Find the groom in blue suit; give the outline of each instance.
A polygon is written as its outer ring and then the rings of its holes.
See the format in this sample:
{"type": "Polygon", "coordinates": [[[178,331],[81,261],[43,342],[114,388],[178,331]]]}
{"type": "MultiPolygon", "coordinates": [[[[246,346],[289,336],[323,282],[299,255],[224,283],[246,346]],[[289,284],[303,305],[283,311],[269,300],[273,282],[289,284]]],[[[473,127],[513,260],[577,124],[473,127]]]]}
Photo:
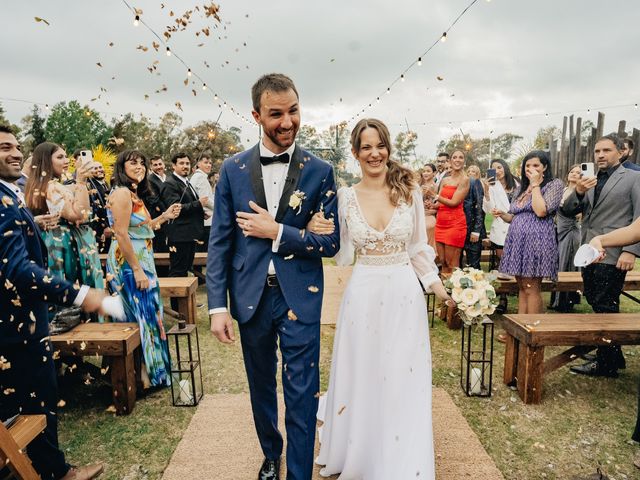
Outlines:
{"type": "Polygon", "coordinates": [[[283,363],[282,379],[286,409],[285,420],[287,435],[287,480],[310,480],[312,475],[319,383],[320,318],[323,292],[322,257],[333,257],[339,248],[336,189],[332,167],[326,162],[303,150],[294,143],[300,120],[298,93],[291,79],[281,74],[269,74],[260,78],[252,88],[253,117],[263,130],[263,140],[253,148],[228,159],[223,163],[215,193],[213,222],[209,242],[207,270],[207,290],[212,333],[223,343],[232,343],[235,339],[231,316],[238,321],[255,425],[265,458],[258,475],[259,480],[280,479],[280,458],[283,448],[283,439],[278,429],[276,381],[278,339],[283,363]],[[313,215],[320,212],[337,226],[332,234],[325,235],[310,233],[306,228],[313,215]]]}

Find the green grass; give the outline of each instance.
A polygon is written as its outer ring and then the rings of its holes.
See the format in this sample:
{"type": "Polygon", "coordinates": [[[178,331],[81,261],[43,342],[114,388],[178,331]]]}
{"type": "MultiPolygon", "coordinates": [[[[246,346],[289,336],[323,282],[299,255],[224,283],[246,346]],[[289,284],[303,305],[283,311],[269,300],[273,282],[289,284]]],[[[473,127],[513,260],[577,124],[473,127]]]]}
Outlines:
{"type": "MultiPolygon", "coordinates": [[[[618,379],[587,378],[570,374],[566,366],[546,376],[542,405],[523,405],[516,392],[501,383],[505,348],[496,341],[492,398],[466,398],[459,387],[460,332],[450,330],[436,318],[435,327],[430,330],[433,362],[433,384],[449,392],[488,452],[507,479],[564,479],[594,473],[597,465],[602,464],[606,472],[614,479],[639,478],[631,462],[638,446],[629,441],[636,417],[640,347],[624,347],[628,365],[618,379]]],[[[119,417],[106,411],[111,403],[111,388],[100,378],[87,385],[62,379],[60,395],[67,403],[60,411],[60,442],[70,462],[79,464],[98,460],[106,462],[105,479],[159,479],[196,409],[171,407],[170,389],[155,391],[139,399],[131,416],[119,417]]],[[[198,310],[205,394],[247,392],[247,387],[239,342],[232,346],[220,345],[209,333],[205,307],[198,310]]],[[[328,382],[334,326],[323,326],[321,342],[321,383],[324,391],[328,382]]],[[[640,311],[640,306],[623,297],[622,312],[640,311]]],[[[199,289],[198,302],[206,303],[205,290],[199,289]]],[[[585,301],[576,311],[591,312],[585,301]]],[[[510,311],[515,311],[515,297],[510,297],[510,311]]],[[[557,348],[546,351],[548,356],[563,349],[557,348]]],[[[167,318],[167,329],[174,324],[167,318]]]]}

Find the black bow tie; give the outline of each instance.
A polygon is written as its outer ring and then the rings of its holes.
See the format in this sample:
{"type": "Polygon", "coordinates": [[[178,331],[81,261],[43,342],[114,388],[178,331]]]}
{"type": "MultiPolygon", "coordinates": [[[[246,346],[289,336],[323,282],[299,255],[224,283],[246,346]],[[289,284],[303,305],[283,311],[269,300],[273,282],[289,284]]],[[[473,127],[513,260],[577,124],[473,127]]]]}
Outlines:
{"type": "Polygon", "coordinates": [[[260,159],[261,164],[264,166],[270,165],[274,163],[281,163],[285,164],[289,163],[289,154],[285,152],[285,153],[271,157],[265,157],[261,156],[260,159]]]}

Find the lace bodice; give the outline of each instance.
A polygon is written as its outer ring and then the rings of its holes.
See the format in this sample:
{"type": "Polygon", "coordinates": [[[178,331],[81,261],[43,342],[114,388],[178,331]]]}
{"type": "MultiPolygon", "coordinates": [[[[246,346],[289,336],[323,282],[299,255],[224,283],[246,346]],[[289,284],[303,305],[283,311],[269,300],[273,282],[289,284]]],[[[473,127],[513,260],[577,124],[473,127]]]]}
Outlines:
{"type": "Polygon", "coordinates": [[[335,258],[338,265],[350,265],[356,256],[358,264],[379,266],[411,263],[426,289],[435,282],[439,281],[437,268],[435,264],[435,251],[428,245],[424,218],[424,208],[420,191],[416,189],[413,193],[413,200],[411,205],[401,201],[394,211],[389,223],[383,231],[376,230],[368,224],[358,202],[356,194],[352,187],[344,187],[338,191],[338,205],[341,236],[340,250],[335,258]]]}
{"type": "Polygon", "coordinates": [[[351,241],[355,248],[355,252],[358,257],[373,255],[379,256],[407,252],[407,245],[413,230],[413,222],[410,208],[405,202],[401,202],[395,209],[389,223],[383,231],[376,230],[368,224],[360,207],[354,190],[350,187],[345,193],[345,204],[346,221],[351,241]]]}

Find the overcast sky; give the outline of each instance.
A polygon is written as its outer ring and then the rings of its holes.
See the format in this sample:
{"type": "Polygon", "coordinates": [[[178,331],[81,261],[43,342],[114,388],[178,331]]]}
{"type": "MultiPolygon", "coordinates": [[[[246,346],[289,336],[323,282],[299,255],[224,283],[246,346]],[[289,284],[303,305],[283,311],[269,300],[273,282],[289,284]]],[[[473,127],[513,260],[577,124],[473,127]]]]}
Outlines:
{"type": "MultiPolygon", "coordinates": [[[[408,126],[418,132],[418,154],[434,156],[437,142],[461,130],[479,136],[511,131],[531,140],[539,127],[562,122],[562,114],[579,110],[583,118],[595,120],[597,107],[640,103],[640,1],[634,0],[479,0],[450,31],[446,42],[440,43],[398,83],[377,104],[374,99],[432,44],[472,0],[317,1],[303,0],[237,0],[220,2],[221,25],[194,12],[194,22],[167,43],[206,81],[209,91],[203,91],[200,81],[185,87],[186,69],[174,56],[166,57],[164,45],[156,53],[151,44],[156,38],[142,25],[133,27],[133,14],[121,0],[32,0],[23,2],[2,0],[0,100],[14,124],[30,111],[32,105],[5,99],[10,98],[51,104],[72,98],[101,111],[107,119],[125,112],[143,113],[155,121],[165,111],[177,111],[184,119],[184,126],[219,117],[220,109],[212,94],[217,93],[245,117],[251,118],[250,87],[261,74],[276,71],[292,76],[300,93],[303,123],[322,129],[333,123],[348,120],[372,101],[366,114],[386,121],[394,135],[408,126]],[[100,86],[108,89],[98,101],[89,102],[100,93],[100,86]],[[209,25],[212,35],[194,34],[209,25]],[[158,76],[147,71],[156,59],[158,76]],[[484,120],[514,115],[514,120],[484,120]],[[50,25],[33,20],[36,16],[47,20],[50,25]],[[175,102],[181,102],[183,113],[176,110],[175,102]],[[146,53],[136,48],[141,45],[150,48],[146,53]],[[168,91],[155,94],[164,84],[168,91]],[[518,119],[520,115],[543,115],[518,119]]],[[[166,1],[163,9],[159,1],[128,2],[143,11],[142,18],[161,35],[165,27],[186,10],[204,2],[166,1]]],[[[606,129],[615,129],[620,118],[640,129],[640,109],[629,107],[606,110],[606,129]]],[[[241,126],[246,147],[256,141],[258,130],[224,109],[221,124],[241,126]]]]}

